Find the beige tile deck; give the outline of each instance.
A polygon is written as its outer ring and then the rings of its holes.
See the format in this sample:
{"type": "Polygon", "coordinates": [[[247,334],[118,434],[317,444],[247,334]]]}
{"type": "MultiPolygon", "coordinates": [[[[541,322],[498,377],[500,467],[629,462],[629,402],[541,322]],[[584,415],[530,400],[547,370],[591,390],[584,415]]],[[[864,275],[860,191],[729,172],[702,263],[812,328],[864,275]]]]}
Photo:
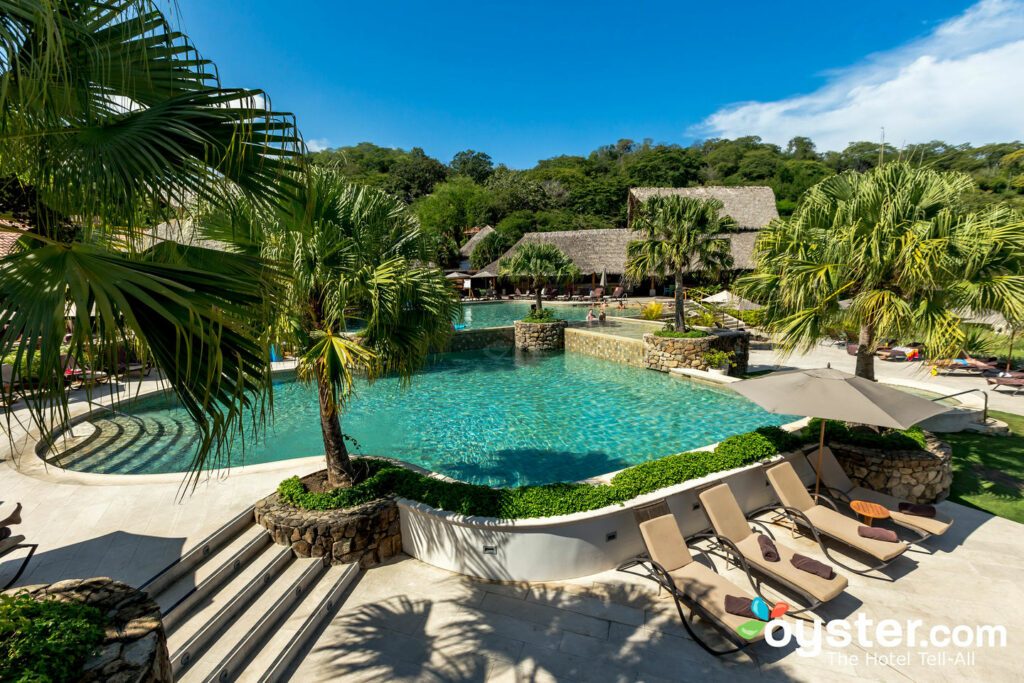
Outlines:
{"type": "MultiPolygon", "coordinates": [[[[946,536],[927,542],[929,553],[916,548],[874,578],[848,573],[850,589],[817,613],[822,619],[853,618],[861,612],[876,622],[886,618],[923,620],[922,627],[993,624],[1007,627],[1007,648],[977,648],[974,666],[924,665],[913,647],[908,663],[867,661],[869,656],[906,654],[906,648],[847,648],[804,658],[793,647],[778,649],[762,644],[740,654],[716,660],[699,648],[680,627],[673,603],[645,581],[614,571],[572,581],[541,584],[504,584],[468,579],[405,557],[366,572],[350,590],[347,599],[293,673],[296,681],[355,680],[444,681],[663,681],[684,680],[871,681],[1019,680],[1024,667],[1024,526],[951,503],[941,505],[957,522],[946,536]]],[[[804,553],[826,560],[811,541],[777,528],[778,535],[804,553]]],[[[746,578],[715,559],[715,564],[740,586],[746,578]]]]}

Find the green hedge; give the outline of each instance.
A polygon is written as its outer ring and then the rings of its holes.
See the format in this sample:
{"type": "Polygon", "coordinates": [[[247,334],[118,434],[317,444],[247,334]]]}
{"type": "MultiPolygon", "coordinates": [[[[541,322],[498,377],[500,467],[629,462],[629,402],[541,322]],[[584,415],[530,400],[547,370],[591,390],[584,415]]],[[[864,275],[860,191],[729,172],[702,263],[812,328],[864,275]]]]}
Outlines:
{"type": "Polygon", "coordinates": [[[0,596],[0,680],[24,683],[75,681],[80,677],[83,664],[96,650],[103,638],[105,618],[97,608],[78,602],[58,602],[52,599],[36,600],[26,592],[0,596]]]}
{"type": "MultiPolygon", "coordinates": [[[[927,443],[924,431],[920,426],[914,426],[906,430],[893,430],[878,434],[865,430],[850,430],[844,422],[835,420],[826,420],[825,437],[826,443],[833,441],[846,444],[884,450],[905,450],[926,449],[927,443]]],[[[804,431],[804,435],[810,440],[816,441],[820,437],[821,419],[815,418],[810,421],[808,426],[804,431]]]]}
{"type": "Polygon", "coordinates": [[[747,465],[795,449],[808,441],[806,437],[790,434],[777,427],[763,427],[754,431],[725,439],[711,452],[688,452],[661,458],[634,466],[616,474],[610,485],[567,483],[509,488],[500,488],[434,479],[383,461],[359,460],[372,466],[370,477],[351,488],[311,494],[297,476],[281,482],[278,492],[284,500],[297,507],[308,509],[330,509],[350,507],[392,493],[437,509],[468,515],[513,519],[556,516],[596,509],[627,501],[640,495],[714,473],[747,465]]]}
{"type": "Polygon", "coordinates": [[[523,318],[522,322],[533,323],[558,322],[562,319],[556,317],[554,311],[549,308],[544,308],[533,311],[523,318]]]}
{"type": "Polygon", "coordinates": [[[686,332],[679,332],[671,330],[659,330],[654,332],[654,335],[659,337],[676,338],[701,338],[709,336],[709,333],[703,330],[690,330],[686,332]]]}

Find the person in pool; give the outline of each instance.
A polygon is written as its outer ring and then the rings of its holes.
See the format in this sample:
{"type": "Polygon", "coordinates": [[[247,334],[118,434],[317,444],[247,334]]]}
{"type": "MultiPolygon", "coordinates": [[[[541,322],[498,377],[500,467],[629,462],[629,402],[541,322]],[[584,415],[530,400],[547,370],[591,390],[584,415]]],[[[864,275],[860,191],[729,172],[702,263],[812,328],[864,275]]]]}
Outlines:
{"type": "Polygon", "coordinates": [[[604,324],[606,320],[607,316],[606,312],[603,309],[598,316],[599,323],[604,324]]]}
{"type": "Polygon", "coordinates": [[[595,317],[594,310],[593,308],[590,308],[586,317],[586,322],[591,323],[595,321],[595,317]]]}

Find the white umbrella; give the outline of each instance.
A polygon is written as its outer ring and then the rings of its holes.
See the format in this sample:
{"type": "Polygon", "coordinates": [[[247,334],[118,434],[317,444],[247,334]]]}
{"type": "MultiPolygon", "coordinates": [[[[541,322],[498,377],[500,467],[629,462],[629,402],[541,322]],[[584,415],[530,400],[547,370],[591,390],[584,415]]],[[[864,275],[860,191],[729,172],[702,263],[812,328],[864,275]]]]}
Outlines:
{"type": "Polygon", "coordinates": [[[600,283],[600,287],[605,288],[607,287],[607,271],[603,269],[601,275],[600,283]]]}
{"type": "Polygon", "coordinates": [[[770,412],[793,415],[803,415],[822,419],[818,457],[818,474],[815,489],[817,495],[820,485],[821,453],[824,446],[825,419],[833,419],[900,429],[905,429],[925,419],[949,411],[948,407],[839,370],[824,368],[776,372],[765,376],[734,383],[731,388],[770,412]]]}
{"type": "Polygon", "coordinates": [[[456,280],[469,278],[470,276],[466,274],[461,272],[456,271],[446,275],[445,278],[448,279],[456,280]]]}
{"type": "Polygon", "coordinates": [[[732,293],[728,290],[724,290],[716,294],[706,297],[701,300],[704,302],[719,305],[727,308],[744,311],[747,310],[760,310],[762,307],[754,302],[747,300],[732,293]]]}

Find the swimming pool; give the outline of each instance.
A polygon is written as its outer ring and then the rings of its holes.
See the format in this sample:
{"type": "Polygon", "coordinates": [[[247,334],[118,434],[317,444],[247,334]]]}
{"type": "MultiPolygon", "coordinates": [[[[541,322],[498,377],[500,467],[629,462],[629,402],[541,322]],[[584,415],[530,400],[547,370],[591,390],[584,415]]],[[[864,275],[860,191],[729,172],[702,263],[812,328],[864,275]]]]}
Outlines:
{"type": "MultiPolygon", "coordinates": [[[[463,305],[463,322],[466,329],[474,329],[514,325],[514,320],[520,320],[530,312],[531,302],[527,301],[472,303],[463,305]]],[[[554,311],[556,316],[571,321],[581,321],[585,319],[589,310],[593,307],[596,315],[600,313],[599,305],[592,306],[581,303],[575,305],[569,304],[550,304],[545,301],[545,307],[554,311]]],[[[634,306],[623,309],[617,309],[617,303],[609,303],[606,312],[610,318],[628,315],[636,315],[640,309],[634,306]]]]}
{"type": "MultiPolygon", "coordinates": [[[[469,482],[503,485],[534,484],[578,480],[708,444],[763,425],[779,425],[796,419],[768,413],[731,391],[580,354],[516,354],[511,348],[444,354],[414,378],[411,386],[403,389],[395,379],[383,379],[368,387],[362,386],[343,416],[343,430],[358,442],[353,452],[394,457],[469,482]]],[[[131,416],[110,414],[90,420],[98,429],[97,437],[65,455],[58,464],[78,471],[125,474],[180,472],[188,467],[196,433],[184,412],[161,399],[140,400],[131,416]]],[[[292,379],[275,384],[275,421],[260,440],[247,443],[245,465],[323,454],[315,392],[292,379]]],[[[232,456],[232,465],[244,464],[240,452],[232,456]]]]}

